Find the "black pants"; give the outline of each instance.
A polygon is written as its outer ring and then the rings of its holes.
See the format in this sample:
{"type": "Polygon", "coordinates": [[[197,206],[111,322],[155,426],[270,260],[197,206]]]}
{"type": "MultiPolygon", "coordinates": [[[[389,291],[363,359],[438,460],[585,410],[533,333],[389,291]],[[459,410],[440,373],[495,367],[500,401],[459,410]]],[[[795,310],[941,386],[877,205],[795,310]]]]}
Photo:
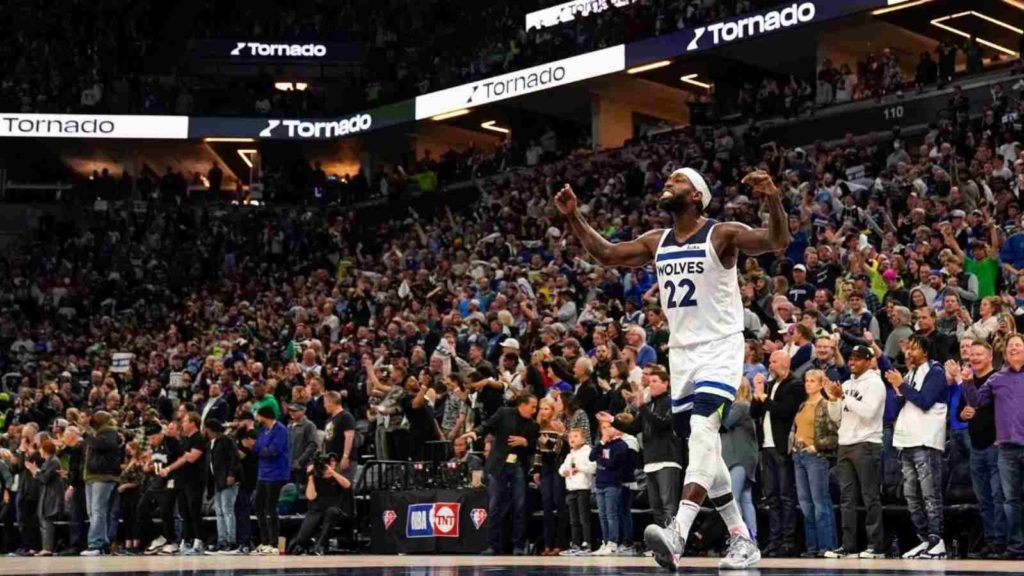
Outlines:
{"type": "Polygon", "coordinates": [[[120,500],[120,516],[124,526],[125,540],[133,540],[142,539],[142,534],[140,530],[139,513],[142,491],[136,488],[122,492],[119,496],[120,500]]]}
{"type": "Polygon", "coordinates": [[[769,507],[769,533],[768,542],[773,543],[779,548],[785,550],[795,549],[796,515],[797,504],[795,479],[792,459],[783,450],[765,447],[762,451],[762,462],[767,503],[769,507]]]}
{"type": "Polygon", "coordinates": [[[41,534],[38,513],[39,499],[19,498],[17,502],[18,506],[18,518],[20,527],[21,543],[22,548],[33,550],[39,550],[41,534]]]}
{"type": "Polygon", "coordinates": [[[324,509],[318,509],[312,508],[307,511],[299,530],[291,544],[304,545],[320,530],[315,544],[318,548],[325,546],[330,532],[341,520],[347,516],[341,507],[332,507],[324,509]]]}
{"type": "Polygon", "coordinates": [[[156,516],[160,518],[160,535],[169,543],[176,542],[175,531],[175,519],[174,514],[177,497],[177,490],[155,489],[151,488],[143,492],[138,505],[137,514],[138,526],[137,533],[147,544],[152,538],[151,520],[156,516]]]}
{"type": "Polygon", "coordinates": [[[677,513],[680,500],[681,486],[681,468],[667,467],[647,475],[647,492],[652,516],[655,523],[659,526],[665,526],[667,522],[674,520],[677,513]]]}
{"type": "Polygon", "coordinates": [[[183,520],[183,540],[190,546],[194,540],[202,540],[201,535],[202,509],[204,488],[203,484],[184,484],[178,491],[178,507],[183,520]]]}
{"type": "Polygon", "coordinates": [[[280,493],[285,483],[281,482],[269,482],[259,481],[257,488],[256,504],[261,544],[276,547],[279,535],[279,518],[277,512],[277,504],[280,493]]]}
{"type": "Polygon", "coordinates": [[[866,510],[866,533],[869,546],[880,552],[886,549],[883,522],[883,511],[880,497],[881,455],[882,445],[864,442],[847,446],[839,446],[836,472],[840,486],[842,545],[845,550],[857,551],[858,514],[857,507],[862,499],[866,510]]]}
{"type": "Polygon", "coordinates": [[[571,527],[572,544],[579,546],[586,542],[589,543],[592,534],[591,529],[591,490],[566,491],[566,499],[571,527]]]}
{"type": "Polygon", "coordinates": [[[88,517],[88,513],[86,508],[85,491],[84,484],[73,488],[71,500],[69,502],[69,547],[76,550],[84,550],[87,546],[87,532],[86,521],[88,517]]]}

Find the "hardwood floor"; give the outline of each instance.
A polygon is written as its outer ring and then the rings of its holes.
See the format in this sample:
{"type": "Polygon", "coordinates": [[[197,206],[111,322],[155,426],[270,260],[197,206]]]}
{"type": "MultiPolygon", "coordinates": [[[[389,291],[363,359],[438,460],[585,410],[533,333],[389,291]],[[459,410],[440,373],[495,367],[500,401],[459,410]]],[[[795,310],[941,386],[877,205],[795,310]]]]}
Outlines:
{"type": "MultiPolygon", "coordinates": [[[[502,576],[493,573],[502,572],[517,576],[549,576],[553,573],[590,574],[663,574],[650,558],[536,557],[419,556],[335,556],[321,557],[299,556],[264,557],[250,556],[209,556],[200,557],[3,558],[0,562],[0,575],[147,573],[194,575],[209,572],[210,576],[244,576],[261,572],[284,576],[306,576],[349,573],[360,576],[478,576],[484,572],[491,576],[502,576]]],[[[843,560],[766,559],[759,564],[756,571],[766,576],[800,573],[827,576],[849,571],[864,575],[906,572],[942,573],[947,576],[974,572],[1024,573],[1024,562],[945,560],[922,561],[882,560],[875,561],[843,560]]],[[[683,573],[698,574],[718,574],[716,558],[693,558],[683,573]]]]}

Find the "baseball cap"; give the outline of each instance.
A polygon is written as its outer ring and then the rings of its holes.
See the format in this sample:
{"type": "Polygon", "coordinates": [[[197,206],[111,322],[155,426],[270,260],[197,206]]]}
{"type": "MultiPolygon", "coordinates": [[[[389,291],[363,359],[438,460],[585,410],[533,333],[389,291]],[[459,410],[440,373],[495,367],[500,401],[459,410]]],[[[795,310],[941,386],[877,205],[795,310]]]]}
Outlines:
{"type": "Polygon", "coordinates": [[[954,209],[951,213],[952,218],[965,218],[966,214],[964,210],[958,209],[954,209]]]}
{"type": "Polygon", "coordinates": [[[794,271],[798,271],[797,270],[801,271],[806,272],[806,267],[802,264],[796,264],[793,268],[794,271]]]}
{"type": "Polygon", "coordinates": [[[857,345],[851,350],[850,355],[851,358],[865,359],[869,360],[874,358],[875,354],[872,348],[864,345],[857,345]]]}
{"type": "Polygon", "coordinates": [[[895,271],[896,270],[888,269],[882,273],[883,280],[888,281],[892,281],[896,279],[898,275],[895,271]]]}
{"type": "Polygon", "coordinates": [[[303,412],[307,411],[306,405],[299,403],[292,403],[288,404],[288,411],[303,412]]]}
{"type": "Polygon", "coordinates": [[[224,424],[218,419],[214,418],[209,418],[205,423],[205,429],[215,433],[220,434],[224,432],[225,428],[224,424]]]}
{"type": "Polygon", "coordinates": [[[144,429],[144,434],[147,436],[153,436],[159,434],[163,432],[163,427],[159,423],[155,422],[150,422],[145,424],[144,429]]]}
{"type": "Polygon", "coordinates": [[[502,347],[513,348],[511,349],[520,350],[520,344],[517,339],[513,338],[507,338],[501,342],[500,345],[502,347]]]}

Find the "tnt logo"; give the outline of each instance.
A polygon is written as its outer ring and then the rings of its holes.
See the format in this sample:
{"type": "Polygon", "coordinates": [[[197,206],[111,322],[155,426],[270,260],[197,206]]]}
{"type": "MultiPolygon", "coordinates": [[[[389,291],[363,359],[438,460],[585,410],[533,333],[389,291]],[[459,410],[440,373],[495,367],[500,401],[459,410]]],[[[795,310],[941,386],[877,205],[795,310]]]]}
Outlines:
{"type": "Polygon", "coordinates": [[[408,511],[406,534],[407,538],[443,537],[459,537],[459,517],[460,503],[438,503],[430,504],[410,504],[408,511]]]}
{"type": "Polygon", "coordinates": [[[476,528],[478,531],[487,519],[487,511],[482,508],[475,508],[471,510],[470,516],[475,528],[476,528]]]}
{"type": "Polygon", "coordinates": [[[397,518],[397,513],[393,510],[388,510],[382,513],[382,517],[385,530],[388,530],[397,518]]]}

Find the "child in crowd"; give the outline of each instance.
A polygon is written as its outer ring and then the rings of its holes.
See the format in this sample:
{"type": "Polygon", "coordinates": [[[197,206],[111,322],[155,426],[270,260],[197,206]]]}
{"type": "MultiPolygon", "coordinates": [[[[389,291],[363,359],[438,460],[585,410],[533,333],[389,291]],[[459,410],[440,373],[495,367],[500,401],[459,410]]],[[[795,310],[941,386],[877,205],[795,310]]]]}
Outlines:
{"type": "Polygon", "coordinates": [[[574,428],[569,431],[568,438],[571,450],[559,468],[559,474],[565,478],[566,490],[566,501],[568,505],[572,539],[570,549],[560,553],[564,555],[578,556],[589,554],[590,550],[589,540],[592,534],[590,521],[591,513],[591,492],[594,482],[594,476],[597,470],[597,464],[590,459],[590,448],[586,442],[587,431],[579,428],[574,428]]]}
{"type": "Polygon", "coordinates": [[[610,422],[602,422],[600,426],[600,443],[592,448],[589,458],[597,463],[596,486],[598,509],[604,543],[597,551],[592,553],[596,556],[610,556],[619,554],[618,543],[621,537],[620,509],[624,482],[628,482],[631,477],[634,457],[627,443],[621,439],[622,433],[614,428],[610,422]]]}

